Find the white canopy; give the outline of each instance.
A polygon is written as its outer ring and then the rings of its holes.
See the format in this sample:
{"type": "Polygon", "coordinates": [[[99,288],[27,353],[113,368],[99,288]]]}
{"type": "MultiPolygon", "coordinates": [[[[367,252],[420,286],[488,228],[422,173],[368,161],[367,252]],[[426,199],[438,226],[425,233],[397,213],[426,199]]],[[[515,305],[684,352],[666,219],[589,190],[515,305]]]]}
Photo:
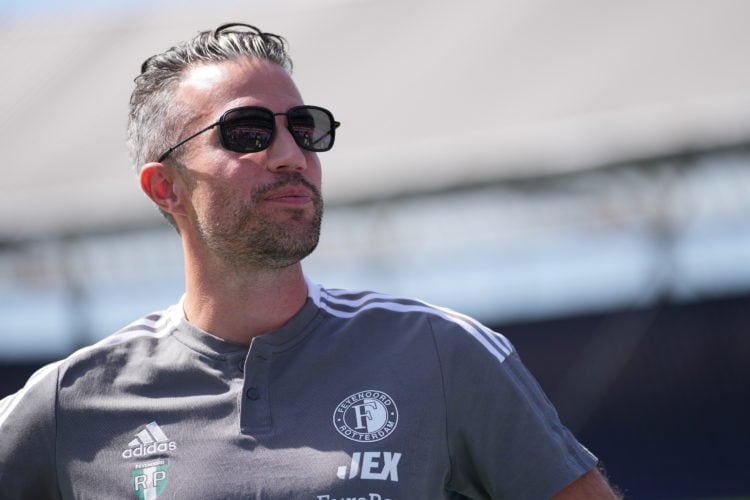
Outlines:
{"type": "Polygon", "coordinates": [[[0,18],[0,148],[3,190],[0,199],[0,240],[151,224],[159,217],[138,188],[124,146],[127,100],[143,59],[197,33],[228,21],[247,22],[288,37],[295,62],[295,78],[307,102],[329,107],[342,123],[334,150],[324,154],[324,193],[329,204],[515,177],[542,175],[662,154],[743,142],[750,138],[750,66],[748,62],[750,3],[744,0],[680,0],[608,2],[593,0],[470,0],[462,2],[434,0],[249,1],[126,7],[85,15],[59,14],[0,18]]]}

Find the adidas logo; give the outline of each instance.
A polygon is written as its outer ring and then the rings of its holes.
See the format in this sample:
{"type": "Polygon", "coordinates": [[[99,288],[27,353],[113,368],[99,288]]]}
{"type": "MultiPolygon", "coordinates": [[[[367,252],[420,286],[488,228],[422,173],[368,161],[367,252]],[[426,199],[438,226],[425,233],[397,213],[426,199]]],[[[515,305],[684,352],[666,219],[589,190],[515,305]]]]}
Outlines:
{"type": "Polygon", "coordinates": [[[122,458],[129,459],[134,457],[143,458],[158,453],[163,453],[176,450],[176,443],[168,438],[155,421],[145,425],[145,428],[135,435],[137,437],[128,443],[129,448],[123,451],[122,458]]]}

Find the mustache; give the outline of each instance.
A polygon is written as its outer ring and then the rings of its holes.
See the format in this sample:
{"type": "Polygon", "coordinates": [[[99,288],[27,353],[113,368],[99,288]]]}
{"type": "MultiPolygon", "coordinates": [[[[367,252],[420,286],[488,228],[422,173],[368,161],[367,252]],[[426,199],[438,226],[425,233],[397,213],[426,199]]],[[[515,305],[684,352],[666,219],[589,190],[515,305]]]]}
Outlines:
{"type": "Polygon", "coordinates": [[[262,199],[268,193],[277,189],[288,186],[300,185],[306,187],[312,194],[315,201],[318,202],[322,201],[322,198],[320,190],[308,180],[298,173],[287,173],[274,182],[258,186],[253,190],[252,197],[255,201],[262,199]]]}

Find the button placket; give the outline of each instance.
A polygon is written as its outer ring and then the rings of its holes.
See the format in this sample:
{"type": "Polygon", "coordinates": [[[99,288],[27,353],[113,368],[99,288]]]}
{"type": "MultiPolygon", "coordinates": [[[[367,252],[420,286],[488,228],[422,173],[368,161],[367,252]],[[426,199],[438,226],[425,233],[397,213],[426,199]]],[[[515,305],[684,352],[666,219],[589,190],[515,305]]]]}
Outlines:
{"type": "Polygon", "coordinates": [[[239,355],[233,355],[227,360],[230,365],[234,365],[240,374],[244,374],[245,369],[245,365],[248,354],[246,353],[239,355]]]}
{"type": "Polygon", "coordinates": [[[271,419],[269,395],[269,386],[270,354],[260,342],[252,342],[247,359],[244,363],[244,383],[243,387],[240,420],[243,433],[252,433],[271,429],[271,419]]]}

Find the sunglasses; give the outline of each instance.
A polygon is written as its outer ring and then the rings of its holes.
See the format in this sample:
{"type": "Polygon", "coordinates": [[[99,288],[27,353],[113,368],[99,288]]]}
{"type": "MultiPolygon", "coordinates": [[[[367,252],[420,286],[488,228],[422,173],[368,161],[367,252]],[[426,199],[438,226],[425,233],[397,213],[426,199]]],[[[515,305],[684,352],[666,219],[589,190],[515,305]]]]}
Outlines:
{"type": "Polygon", "coordinates": [[[161,162],[180,146],[208,130],[218,126],[220,140],[223,147],[228,150],[241,153],[259,152],[269,147],[273,140],[276,129],[276,116],[286,116],[287,127],[297,145],[305,151],[322,152],[330,150],[334,144],[335,130],[340,124],[327,109],[315,106],[303,105],[290,108],[286,113],[275,113],[263,107],[249,106],[234,108],[227,111],[214,123],[187,137],[161,154],[157,162],[161,162]]]}

